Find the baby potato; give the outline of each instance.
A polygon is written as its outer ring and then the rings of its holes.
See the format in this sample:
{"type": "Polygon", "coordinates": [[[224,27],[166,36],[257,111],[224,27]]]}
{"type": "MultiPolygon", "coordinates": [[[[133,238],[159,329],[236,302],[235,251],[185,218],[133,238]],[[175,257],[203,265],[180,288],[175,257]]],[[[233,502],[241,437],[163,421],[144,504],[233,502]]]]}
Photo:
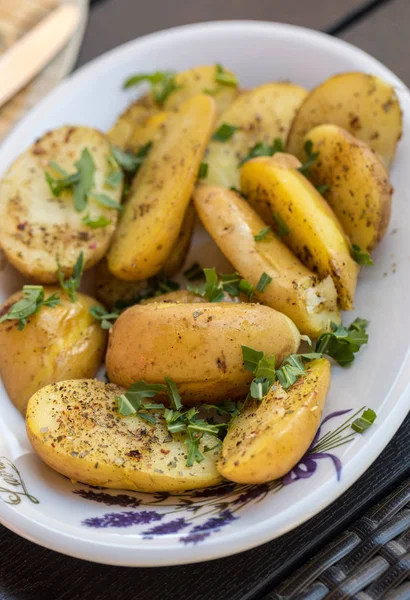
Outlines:
{"type": "Polygon", "coordinates": [[[30,398],[27,411],[27,432],[34,449],[48,466],[74,481],[100,487],[148,492],[177,492],[216,485],[223,480],[216,469],[216,462],[220,454],[220,448],[214,435],[205,434],[199,444],[199,449],[204,453],[202,463],[195,462],[191,467],[187,467],[187,447],[181,434],[172,436],[168,432],[162,414],[151,412],[158,422],[153,426],[138,416],[122,417],[117,410],[116,398],[125,391],[122,387],[94,380],[84,379],[67,381],[44,387],[30,398]],[[214,447],[212,451],[204,452],[205,446],[214,447]]]}
{"type": "Polygon", "coordinates": [[[283,157],[278,157],[258,157],[245,163],[241,171],[241,187],[249,202],[267,223],[275,227],[278,219],[289,231],[283,235],[283,240],[296,255],[305,264],[322,278],[332,276],[338,295],[340,307],[344,310],[352,310],[359,267],[350,254],[350,245],[337,218],[327,203],[306,177],[295,167],[286,167],[283,157]]]}
{"type": "Polygon", "coordinates": [[[171,113],[166,111],[162,111],[155,114],[135,127],[131,135],[128,139],[126,146],[126,149],[131,152],[136,153],[144,146],[151,142],[152,143],[157,137],[161,136],[164,129],[164,125],[171,113]]]}
{"type": "Polygon", "coordinates": [[[107,308],[111,309],[115,307],[122,307],[137,303],[144,294],[149,288],[149,282],[146,280],[131,282],[118,279],[109,271],[105,258],[96,266],[96,296],[107,308]]]}
{"type": "Polygon", "coordinates": [[[326,200],[334,211],[350,241],[365,251],[372,251],[387,231],[390,216],[393,188],[389,179],[389,174],[384,164],[371,148],[337,125],[321,125],[308,132],[306,139],[313,143],[312,151],[320,153],[310,170],[315,184],[327,184],[328,188],[325,194],[326,200]]]}
{"type": "Polygon", "coordinates": [[[337,294],[332,280],[329,276],[322,280],[303,265],[272,231],[260,240],[255,240],[255,236],[266,228],[266,224],[244,199],[234,192],[219,186],[200,185],[196,190],[194,200],[200,219],[223,253],[241,275],[256,288],[263,272],[273,279],[262,292],[254,292],[262,303],[282,312],[292,319],[302,334],[317,337],[329,328],[330,322],[340,322],[340,316],[337,306],[337,294]]]}
{"type": "Polygon", "coordinates": [[[213,403],[229,398],[241,398],[248,392],[252,374],[244,368],[241,345],[249,346],[270,355],[275,354],[279,363],[286,356],[295,352],[299,345],[300,336],[293,322],[284,315],[268,307],[254,304],[216,303],[204,303],[194,307],[189,304],[160,302],[146,305],[136,305],[123,312],[110,331],[109,344],[106,359],[107,372],[111,381],[128,388],[132,383],[141,380],[151,383],[163,383],[165,375],[176,381],[184,404],[213,403]]]}
{"type": "MultiPolygon", "coordinates": [[[[28,318],[25,328],[19,331],[17,320],[6,320],[0,324],[0,375],[10,398],[17,408],[24,414],[30,396],[45,385],[67,379],[77,379],[94,376],[103,361],[107,340],[107,333],[89,312],[90,307],[98,304],[94,299],[83,294],[77,293],[77,301],[73,303],[58,287],[44,287],[46,298],[58,291],[61,304],[53,308],[44,306],[36,313],[28,318]]],[[[1,307],[0,316],[5,315],[13,304],[22,299],[22,293],[18,292],[10,297],[1,307]]]]}
{"type": "Polygon", "coordinates": [[[365,143],[382,157],[387,167],[391,165],[402,130],[402,116],[399,102],[393,87],[388,83],[375,76],[359,72],[351,72],[334,75],[312,90],[298,109],[287,139],[287,152],[295,155],[302,160],[304,156],[303,149],[305,136],[313,128],[322,124],[333,124],[341,127],[365,143]]]}
{"type": "Polygon", "coordinates": [[[249,484],[262,483],[280,478],[290,471],[306,453],[318,429],[323,408],[330,384],[330,362],[324,358],[308,362],[306,374],[287,390],[283,389],[278,382],[261,401],[250,399],[239,416],[233,421],[223,442],[221,458],[217,466],[221,475],[235,482],[249,484]]]}
{"type": "Polygon", "coordinates": [[[145,299],[141,301],[140,305],[152,304],[160,302],[169,303],[181,303],[185,304],[196,303],[205,303],[207,302],[206,298],[185,289],[178,290],[145,299]]]}
{"type": "Polygon", "coordinates": [[[191,201],[186,210],[178,237],[169,255],[164,264],[162,271],[167,277],[171,277],[178,273],[184,264],[185,260],[190,248],[196,221],[196,212],[193,204],[191,201]]]}
{"type": "Polygon", "coordinates": [[[212,98],[203,94],[192,98],[182,105],[179,110],[165,122],[163,136],[155,141],[137,176],[134,181],[107,256],[108,268],[116,277],[129,281],[142,280],[157,274],[164,266],[178,238],[186,210],[192,195],[202,157],[213,128],[215,115],[215,106],[212,98]]]}
{"type": "Polygon", "coordinates": [[[160,112],[160,108],[155,103],[150,95],[136,99],[118,118],[112,127],[108,132],[107,136],[111,144],[115,145],[124,150],[128,150],[130,142],[132,138],[134,130],[145,123],[148,120],[160,112]]]}
{"type": "Polygon", "coordinates": [[[94,128],[67,126],[48,132],[15,160],[0,183],[0,236],[2,248],[11,264],[27,277],[42,283],[53,283],[58,281],[58,275],[56,258],[58,255],[64,274],[70,275],[81,251],[83,253],[86,270],[97,263],[106,252],[115,229],[118,211],[100,204],[90,195],[86,208],[80,213],[75,209],[72,190],[64,190],[59,197],[54,197],[46,180],[46,172],[57,178],[62,176],[49,162],[53,161],[70,175],[77,170],[75,165],[86,148],[95,166],[93,193],[107,195],[118,204],[121,200],[122,184],[114,189],[106,187],[105,181],[109,171],[108,159],[111,154],[111,147],[106,137],[94,128]],[[106,227],[91,228],[82,221],[87,214],[93,220],[103,217],[110,221],[106,227]]]}
{"type": "Polygon", "coordinates": [[[240,161],[249,153],[250,149],[258,143],[272,144],[275,138],[285,140],[293,119],[299,106],[308,93],[304,88],[290,83],[276,82],[263,85],[239,95],[221,116],[216,127],[226,124],[232,125],[238,128],[230,139],[225,142],[214,140],[210,142],[205,159],[208,165],[208,173],[206,179],[206,183],[238,188],[240,183],[240,161]]]}

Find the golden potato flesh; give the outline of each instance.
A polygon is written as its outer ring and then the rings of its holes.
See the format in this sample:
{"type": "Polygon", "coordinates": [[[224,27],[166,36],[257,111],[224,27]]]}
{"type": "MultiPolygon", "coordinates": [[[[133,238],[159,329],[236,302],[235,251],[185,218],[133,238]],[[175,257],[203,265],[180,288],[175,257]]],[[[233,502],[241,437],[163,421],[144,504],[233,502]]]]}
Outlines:
{"type": "Polygon", "coordinates": [[[205,227],[223,253],[245,280],[256,287],[264,272],[272,279],[263,292],[255,292],[261,302],[285,314],[292,319],[302,334],[316,337],[328,329],[331,321],[340,322],[340,316],[337,306],[337,294],[332,280],[329,276],[322,281],[299,261],[283,242],[272,231],[260,240],[254,238],[266,228],[266,224],[244,199],[234,192],[220,186],[203,186],[197,188],[194,199],[199,216],[205,227]]]}
{"type": "Polygon", "coordinates": [[[157,138],[161,136],[166,122],[171,113],[166,111],[162,111],[148,118],[147,120],[136,126],[127,142],[126,147],[127,150],[134,153],[138,153],[141,149],[143,147],[150,143],[153,143],[157,138]]]}
{"type": "Polygon", "coordinates": [[[119,204],[121,199],[122,183],[114,189],[107,187],[106,182],[110,167],[108,161],[111,154],[111,147],[106,137],[97,130],[86,127],[70,127],[66,126],[49,132],[38,140],[11,165],[0,183],[0,237],[2,247],[10,263],[26,276],[42,283],[58,282],[56,257],[58,256],[64,272],[70,275],[79,255],[83,251],[86,270],[98,262],[107,250],[115,228],[118,210],[99,204],[91,195],[84,211],[75,210],[72,189],[63,191],[59,197],[54,197],[46,180],[46,171],[58,178],[62,176],[49,164],[53,161],[70,175],[77,170],[75,164],[80,158],[84,149],[88,150],[95,165],[93,192],[106,195],[119,204]],[[82,221],[87,214],[93,220],[103,217],[109,221],[108,226],[92,229],[82,221]]]}
{"type": "Polygon", "coordinates": [[[335,75],[331,77],[311,91],[299,108],[289,133],[286,148],[288,152],[304,160],[303,146],[306,134],[313,128],[322,124],[333,124],[341,127],[367,144],[382,157],[387,167],[391,164],[397,145],[402,133],[402,116],[399,102],[393,87],[388,83],[375,76],[359,72],[352,72],[335,75]]]}
{"type": "Polygon", "coordinates": [[[167,259],[164,264],[162,271],[167,277],[171,277],[177,274],[184,264],[185,260],[190,248],[196,221],[196,212],[192,202],[188,206],[186,210],[178,237],[167,259]]]}
{"type": "Polygon", "coordinates": [[[307,372],[296,383],[287,390],[283,389],[280,384],[276,383],[262,401],[249,400],[239,416],[233,421],[223,442],[221,459],[218,464],[218,471],[226,478],[239,483],[252,484],[262,483],[280,478],[290,471],[306,453],[318,429],[323,408],[330,384],[330,363],[325,359],[319,359],[306,364],[307,372]]]}
{"type": "Polygon", "coordinates": [[[278,219],[289,231],[283,235],[283,240],[296,255],[305,264],[322,278],[331,275],[338,293],[340,307],[345,310],[352,309],[359,268],[350,255],[350,245],[337,218],[327,203],[306,177],[295,168],[283,167],[283,158],[276,160],[275,156],[271,158],[264,157],[252,159],[243,166],[241,172],[241,187],[249,202],[268,224],[276,228],[278,219]]]}
{"type": "Polygon", "coordinates": [[[187,468],[187,447],[181,434],[172,436],[168,432],[161,414],[150,411],[157,421],[156,425],[152,425],[138,416],[122,417],[117,410],[116,398],[125,391],[122,387],[93,380],[79,380],[46,386],[31,397],[27,411],[27,432],[34,449],[48,466],[72,480],[96,486],[145,492],[179,492],[218,484],[222,479],[216,469],[216,462],[220,454],[220,448],[214,436],[204,435],[198,448],[203,451],[206,446],[215,448],[211,451],[203,452],[204,460],[187,468]]]}
{"type": "Polygon", "coordinates": [[[205,159],[208,165],[208,173],[206,179],[206,183],[238,188],[240,183],[240,162],[256,144],[261,143],[272,145],[275,138],[285,140],[291,124],[297,109],[307,94],[306,90],[299,86],[288,83],[276,82],[263,85],[242,94],[234,101],[220,117],[216,128],[226,123],[238,128],[230,139],[224,142],[212,140],[209,145],[205,159]]]}
{"type": "MultiPolygon", "coordinates": [[[[107,333],[89,312],[89,308],[98,304],[94,299],[83,294],[77,294],[77,300],[74,304],[58,287],[45,287],[45,298],[59,292],[61,305],[54,307],[43,307],[28,319],[24,329],[19,330],[17,320],[6,320],[0,324],[0,375],[12,402],[24,415],[29,397],[45,385],[67,379],[77,379],[94,376],[103,360],[107,339],[107,333]]],[[[22,298],[22,293],[18,292],[9,298],[0,309],[0,316],[5,315],[13,304],[22,298]]]]}
{"type": "Polygon", "coordinates": [[[124,150],[128,150],[134,131],[159,112],[160,108],[155,103],[150,95],[138,99],[131,104],[117,119],[112,128],[108,131],[107,136],[110,142],[115,145],[124,150]]]}
{"type": "Polygon", "coordinates": [[[335,213],[351,242],[366,251],[371,251],[384,236],[389,222],[393,189],[389,179],[389,174],[383,162],[367,145],[336,125],[321,125],[308,132],[306,139],[313,143],[312,152],[319,152],[318,158],[311,167],[312,179],[315,184],[326,184],[328,188],[324,195],[326,200],[335,213]]]}
{"type": "Polygon", "coordinates": [[[215,114],[214,100],[209,96],[199,95],[192,98],[182,105],[179,110],[166,121],[163,136],[155,141],[134,182],[107,256],[109,270],[118,278],[130,281],[145,279],[158,273],[163,267],[178,239],[185,213],[192,195],[203,153],[213,129],[215,114]]]}
{"type": "Polygon", "coordinates": [[[278,362],[298,349],[300,338],[299,333],[291,320],[284,315],[268,307],[254,304],[217,303],[191,304],[161,302],[147,305],[138,305],[128,309],[117,320],[110,333],[106,362],[107,372],[111,381],[128,388],[132,383],[141,380],[151,383],[164,383],[164,376],[168,376],[176,382],[184,403],[217,402],[229,398],[240,398],[248,392],[252,374],[244,368],[241,345],[249,346],[270,355],[276,354],[278,362]]]}

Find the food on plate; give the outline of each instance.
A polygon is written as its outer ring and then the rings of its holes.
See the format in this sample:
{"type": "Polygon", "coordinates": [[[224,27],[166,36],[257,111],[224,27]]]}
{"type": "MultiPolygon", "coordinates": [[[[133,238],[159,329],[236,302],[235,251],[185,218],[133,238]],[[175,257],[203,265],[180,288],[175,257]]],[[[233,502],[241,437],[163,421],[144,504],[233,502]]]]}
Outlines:
{"type": "Polygon", "coordinates": [[[131,104],[118,118],[112,127],[107,133],[107,137],[112,144],[124,150],[128,150],[128,144],[132,137],[135,128],[143,124],[151,117],[157,114],[160,110],[155,104],[151,97],[143,96],[131,104]]]}
{"type": "Polygon", "coordinates": [[[157,295],[141,300],[140,304],[143,305],[156,303],[160,302],[171,303],[182,303],[186,304],[193,303],[206,303],[207,299],[200,295],[190,291],[186,289],[182,289],[174,291],[163,294],[157,295]]]}
{"type": "Polygon", "coordinates": [[[245,200],[236,193],[220,186],[203,186],[198,187],[194,199],[200,219],[221,250],[239,273],[254,287],[257,298],[263,303],[282,312],[292,319],[301,333],[316,337],[329,328],[331,322],[340,322],[340,315],[337,305],[337,295],[332,279],[328,276],[321,280],[298,260],[281,240],[266,224],[245,200]],[[265,273],[272,281],[262,290],[258,290],[258,283],[265,273]]]}
{"type": "Polygon", "coordinates": [[[215,115],[215,106],[212,98],[204,94],[200,94],[187,101],[165,123],[163,136],[155,141],[134,181],[111,245],[107,255],[108,268],[118,278],[130,281],[145,279],[155,275],[162,269],[178,239],[185,213],[189,203],[197,177],[203,154],[213,128],[215,115]]]}
{"type": "Polygon", "coordinates": [[[221,458],[218,464],[218,470],[225,478],[240,483],[262,483],[282,477],[296,465],[307,451],[318,429],[324,404],[330,385],[330,362],[322,358],[306,364],[306,372],[290,389],[284,389],[278,381],[261,401],[253,398],[248,401],[238,417],[234,419],[223,442],[221,458]]]}
{"type": "Polygon", "coordinates": [[[316,127],[307,133],[305,143],[312,142],[312,153],[318,153],[318,157],[310,167],[312,181],[317,185],[326,186],[325,199],[334,211],[350,241],[364,251],[369,252],[378,244],[386,232],[390,216],[393,189],[389,179],[389,174],[384,164],[377,155],[369,146],[338,126],[329,124],[316,127]]]}
{"type": "MultiPolygon", "coordinates": [[[[137,415],[124,418],[118,411],[116,398],[126,390],[116,385],[85,379],[67,381],[47,386],[30,398],[27,413],[27,433],[33,447],[46,464],[72,480],[96,486],[148,492],[161,491],[180,492],[196,488],[212,486],[223,481],[216,468],[216,462],[220,454],[219,443],[213,451],[203,452],[201,462],[196,462],[187,467],[187,447],[182,434],[171,436],[166,428],[164,417],[154,412],[157,422],[153,425],[137,415]]],[[[215,446],[216,436],[206,434],[200,442],[199,449],[215,446]]]]}
{"type": "Polygon", "coordinates": [[[156,138],[161,136],[163,132],[165,124],[171,113],[166,111],[162,111],[155,114],[135,127],[127,143],[127,150],[134,153],[137,153],[148,144],[152,144],[156,139],[156,138]]]}
{"type": "Polygon", "coordinates": [[[171,277],[178,273],[184,264],[191,245],[192,236],[194,231],[196,219],[196,212],[193,203],[191,202],[186,209],[179,234],[175,243],[163,266],[162,272],[168,277],[171,277]]]}
{"type": "Polygon", "coordinates": [[[108,186],[107,179],[118,166],[110,164],[111,148],[105,135],[94,129],[87,127],[66,126],[49,132],[38,140],[14,161],[0,182],[0,234],[1,246],[11,264],[27,277],[42,283],[53,283],[58,281],[57,256],[65,274],[70,275],[79,253],[83,252],[86,270],[98,262],[106,253],[115,229],[122,191],[122,180],[118,180],[116,187],[108,186]]]}
{"type": "Polygon", "coordinates": [[[145,297],[146,293],[150,286],[147,280],[136,281],[134,282],[124,281],[115,277],[109,270],[107,264],[105,257],[97,266],[95,274],[96,284],[96,297],[109,309],[116,307],[130,306],[139,302],[141,298],[145,297]]]}
{"type": "Polygon", "coordinates": [[[278,233],[299,259],[322,278],[332,276],[338,295],[340,307],[344,310],[352,309],[359,267],[352,257],[350,245],[342,228],[333,211],[308,179],[300,171],[301,163],[298,168],[284,165],[283,158],[274,156],[256,158],[244,163],[241,172],[241,188],[250,203],[268,225],[278,228],[278,233]]]}
{"type": "Polygon", "coordinates": [[[36,391],[49,384],[67,379],[80,379],[86,377],[93,377],[97,372],[104,357],[107,340],[107,334],[89,312],[90,307],[97,303],[94,299],[86,295],[77,293],[76,301],[72,302],[70,298],[57,287],[25,286],[22,292],[15,293],[3,304],[0,310],[0,374],[10,398],[18,409],[24,414],[28,400],[36,391]],[[15,305],[25,298],[25,307],[15,305]]]}
{"type": "Polygon", "coordinates": [[[106,359],[106,367],[110,381],[128,388],[133,382],[143,380],[149,383],[162,383],[165,374],[174,380],[178,386],[184,404],[211,403],[231,398],[239,398],[247,393],[251,377],[243,365],[241,345],[256,347],[267,354],[275,354],[279,363],[288,355],[296,352],[300,342],[299,332],[288,317],[266,306],[256,304],[219,302],[195,305],[179,303],[172,304],[160,302],[143,306],[138,305],[128,309],[120,316],[111,330],[106,359]]]}
{"type": "Polygon", "coordinates": [[[296,155],[300,160],[304,160],[303,150],[305,137],[310,130],[319,125],[326,124],[338,125],[365,143],[382,157],[388,168],[394,157],[397,145],[402,133],[402,116],[399,102],[393,86],[379,78],[369,74],[358,72],[336,74],[312,90],[300,106],[294,119],[288,137],[286,147],[287,152],[296,155]]]}
{"type": "Polygon", "coordinates": [[[207,183],[239,188],[240,178],[240,165],[248,157],[274,153],[275,148],[280,148],[287,135],[293,119],[299,106],[307,95],[307,91],[298,85],[282,82],[275,82],[266,84],[245,92],[238,96],[234,101],[219,118],[215,134],[209,145],[205,158],[208,168],[206,179],[207,183]]]}

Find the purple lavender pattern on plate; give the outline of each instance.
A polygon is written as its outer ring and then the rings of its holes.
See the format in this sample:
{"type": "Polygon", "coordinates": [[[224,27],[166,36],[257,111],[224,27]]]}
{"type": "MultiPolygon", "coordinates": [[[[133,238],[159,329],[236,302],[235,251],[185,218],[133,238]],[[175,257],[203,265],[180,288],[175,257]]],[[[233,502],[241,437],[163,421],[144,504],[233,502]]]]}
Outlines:
{"type": "Polygon", "coordinates": [[[257,485],[242,485],[226,482],[218,486],[184,493],[175,496],[167,492],[162,492],[151,495],[141,494],[137,497],[125,493],[114,494],[96,489],[76,489],[73,493],[82,498],[109,506],[118,506],[131,509],[158,506],[162,510],[130,510],[109,513],[85,519],[81,524],[94,528],[127,528],[133,526],[141,526],[140,535],[145,539],[150,540],[170,535],[181,535],[178,540],[184,545],[200,543],[241,517],[237,514],[248,504],[261,502],[268,494],[279,492],[283,487],[300,480],[310,478],[317,470],[318,462],[323,459],[331,460],[335,468],[337,480],[340,481],[342,470],[341,459],[329,451],[351,442],[357,434],[350,427],[354,419],[362,412],[362,408],[336,428],[321,436],[323,426],[330,420],[351,412],[352,409],[333,412],[324,418],[307,452],[293,469],[281,479],[257,485]]]}

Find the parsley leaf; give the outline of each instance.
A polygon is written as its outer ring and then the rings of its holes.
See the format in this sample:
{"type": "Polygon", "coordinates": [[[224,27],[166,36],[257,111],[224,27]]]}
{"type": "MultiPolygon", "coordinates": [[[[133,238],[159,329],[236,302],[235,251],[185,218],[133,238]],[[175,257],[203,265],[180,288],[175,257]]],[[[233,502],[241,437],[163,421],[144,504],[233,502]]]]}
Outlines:
{"type": "Polygon", "coordinates": [[[316,352],[326,354],[332,358],[342,366],[348,366],[354,361],[355,355],[360,349],[360,347],[368,342],[368,335],[366,331],[368,323],[365,319],[358,318],[347,328],[342,325],[338,325],[331,323],[332,332],[322,334],[318,339],[316,345],[316,352]]]}
{"type": "Polygon", "coordinates": [[[237,77],[233,74],[229,73],[225,70],[221,64],[216,64],[216,72],[215,79],[217,83],[228,86],[237,87],[239,83],[237,77]]]}
{"type": "Polygon", "coordinates": [[[11,306],[9,311],[0,318],[0,323],[1,323],[7,320],[18,320],[18,329],[20,330],[24,329],[28,317],[38,312],[42,306],[46,306],[53,308],[60,303],[60,299],[57,293],[49,296],[46,300],[43,286],[35,285],[25,285],[23,288],[23,295],[22,299],[18,301],[11,306]]]}
{"type": "Polygon", "coordinates": [[[353,258],[359,265],[364,266],[372,266],[375,264],[374,263],[369,253],[365,251],[362,251],[360,247],[356,244],[352,244],[352,256],[353,258]]]}
{"type": "Polygon", "coordinates": [[[259,233],[254,236],[254,240],[256,241],[260,241],[262,240],[268,235],[272,232],[272,230],[270,226],[268,226],[259,231],[259,233]]]}
{"type": "Polygon", "coordinates": [[[326,194],[325,193],[329,188],[328,184],[320,184],[315,186],[316,190],[322,195],[326,194]]]}
{"type": "Polygon", "coordinates": [[[362,434],[373,424],[377,417],[376,413],[371,409],[366,409],[359,418],[355,419],[351,425],[351,428],[358,433],[362,434]]]}
{"type": "Polygon", "coordinates": [[[83,217],[82,221],[84,224],[92,229],[102,228],[107,226],[111,224],[112,221],[101,215],[95,219],[91,218],[88,213],[83,217]]]}
{"type": "Polygon", "coordinates": [[[198,173],[198,178],[201,179],[206,178],[208,173],[208,163],[202,162],[200,165],[198,173]]]}
{"type": "Polygon", "coordinates": [[[267,273],[263,272],[256,286],[256,290],[262,293],[266,290],[266,288],[272,281],[272,277],[270,277],[267,273]]]}
{"type": "Polygon", "coordinates": [[[201,284],[197,286],[187,285],[187,289],[192,292],[207,298],[209,302],[221,302],[224,298],[224,292],[226,292],[232,296],[239,296],[241,292],[247,295],[250,300],[254,292],[254,286],[244,279],[242,279],[238,273],[228,274],[220,274],[218,275],[215,268],[205,268],[203,270],[206,280],[205,284],[201,284]]]}
{"type": "Polygon", "coordinates": [[[56,259],[58,268],[58,277],[61,288],[66,292],[70,299],[72,303],[76,302],[77,298],[76,292],[80,286],[82,274],[84,269],[84,256],[82,251],[78,257],[76,262],[73,268],[73,273],[71,277],[66,280],[60,264],[58,255],[56,259]]]}
{"type": "Polygon", "coordinates": [[[239,128],[239,127],[225,123],[223,123],[215,132],[212,137],[213,140],[221,142],[225,142],[231,139],[234,134],[239,128]]]}
{"type": "Polygon", "coordinates": [[[205,286],[205,295],[210,302],[219,302],[224,300],[224,294],[222,286],[218,278],[215,268],[204,268],[204,272],[206,281],[205,286]]]}
{"type": "Polygon", "coordinates": [[[144,81],[149,83],[151,85],[151,89],[154,99],[158,104],[162,105],[171,93],[183,87],[180,85],[176,84],[174,71],[158,71],[151,74],[142,74],[129,77],[124,83],[124,88],[128,88],[139,84],[144,81]]]}
{"type": "Polygon", "coordinates": [[[110,329],[115,321],[120,315],[120,311],[114,310],[110,313],[105,310],[102,306],[97,305],[90,307],[89,312],[96,320],[100,321],[102,329],[110,329]]]}
{"type": "Polygon", "coordinates": [[[280,238],[281,237],[285,237],[290,231],[290,230],[286,224],[282,219],[278,213],[273,213],[273,217],[275,221],[276,225],[276,231],[280,238]]]}
{"type": "Polygon", "coordinates": [[[100,205],[115,209],[119,211],[123,211],[123,206],[115,201],[111,198],[105,194],[99,194],[93,193],[89,196],[91,197],[99,203],[100,205]]]}
{"type": "Polygon", "coordinates": [[[111,154],[107,157],[108,169],[108,173],[105,182],[107,186],[114,189],[118,187],[122,182],[124,177],[121,169],[113,154],[111,154]]]}
{"type": "Polygon", "coordinates": [[[248,154],[239,162],[238,166],[240,167],[249,160],[256,157],[265,156],[272,156],[278,152],[283,152],[283,141],[279,138],[275,138],[271,146],[264,142],[259,142],[254,145],[250,150],[248,154]]]}
{"type": "Polygon", "coordinates": [[[190,267],[183,272],[184,277],[189,281],[191,281],[202,278],[204,275],[203,270],[199,263],[198,262],[194,262],[190,267]]]}
{"type": "Polygon", "coordinates": [[[129,175],[135,175],[138,171],[145,158],[148,154],[152,146],[152,142],[148,142],[148,143],[141,147],[137,153],[127,152],[115,146],[112,147],[112,152],[115,159],[121,168],[129,175]]]}
{"type": "Polygon", "coordinates": [[[131,385],[127,392],[117,397],[117,407],[119,412],[124,416],[129,416],[136,413],[142,418],[148,421],[152,424],[156,424],[156,419],[150,415],[140,412],[141,410],[159,410],[164,409],[164,405],[160,403],[151,403],[147,404],[142,401],[146,398],[151,398],[161,392],[165,392],[166,386],[162,384],[149,384],[143,381],[141,381],[131,385]]]}
{"type": "Polygon", "coordinates": [[[319,155],[319,152],[313,152],[313,143],[311,140],[307,140],[304,145],[304,150],[307,157],[305,162],[297,169],[308,178],[312,177],[311,176],[310,167],[314,164],[317,159],[319,155]]]}
{"type": "Polygon", "coordinates": [[[244,365],[244,368],[254,373],[259,363],[259,361],[263,359],[264,355],[263,351],[259,351],[247,346],[243,345],[241,346],[244,365]]]}
{"type": "Polygon", "coordinates": [[[170,398],[170,405],[172,409],[177,411],[181,409],[182,405],[181,398],[176,385],[172,379],[168,377],[164,377],[166,384],[169,400],[170,398]]]}

